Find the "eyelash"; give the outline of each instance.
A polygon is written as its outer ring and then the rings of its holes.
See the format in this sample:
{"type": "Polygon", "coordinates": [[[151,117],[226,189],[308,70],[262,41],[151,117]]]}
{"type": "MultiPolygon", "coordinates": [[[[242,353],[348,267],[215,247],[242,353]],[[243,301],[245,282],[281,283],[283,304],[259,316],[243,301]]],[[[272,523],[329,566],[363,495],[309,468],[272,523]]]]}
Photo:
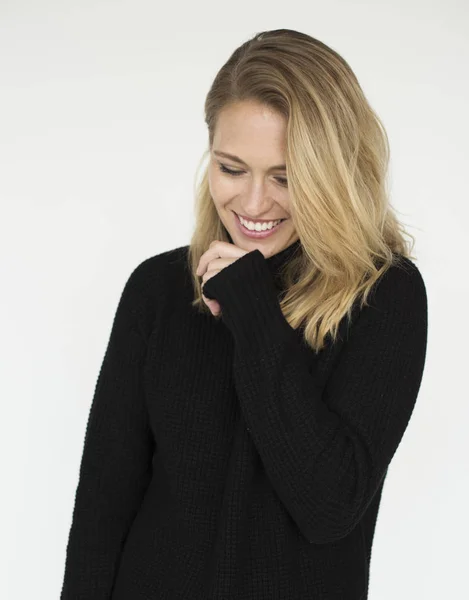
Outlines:
{"type": "MultiPolygon", "coordinates": [[[[224,165],[220,163],[219,164],[219,168],[221,172],[226,173],[235,177],[240,175],[244,172],[242,171],[234,171],[228,168],[224,165]]],[[[287,180],[286,178],[276,177],[276,178],[280,185],[287,186],[287,180]]]]}

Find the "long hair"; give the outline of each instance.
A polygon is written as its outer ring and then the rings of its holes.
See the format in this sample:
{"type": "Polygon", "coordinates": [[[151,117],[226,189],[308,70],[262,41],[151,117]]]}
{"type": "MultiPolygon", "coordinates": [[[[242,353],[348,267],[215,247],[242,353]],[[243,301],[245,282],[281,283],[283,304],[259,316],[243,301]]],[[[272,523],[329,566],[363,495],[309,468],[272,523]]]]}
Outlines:
{"type": "MultiPolygon", "coordinates": [[[[416,259],[411,253],[416,238],[405,231],[389,201],[386,183],[389,159],[389,142],[383,124],[368,102],[351,68],[340,55],[322,42],[303,33],[287,29],[278,29],[257,34],[238,47],[217,74],[205,100],[205,121],[208,128],[209,146],[201,160],[211,151],[218,114],[225,106],[247,100],[258,102],[277,111],[286,118],[286,167],[291,218],[301,244],[301,252],[294,255],[281,274],[287,290],[280,303],[283,314],[293,328],[302,327],[305,342],[317,352],[323,347],[327,334],[335,341],[341,319],[346,315],[351,318],[354,305],[365,306],[371,288],[390,266],[401,261],[401,257],[416,259]],[[411,244],[404,238],[405,234],[412,239],[411,244]]],[[[214,239],[230,242],[229,235],[219,217],[209,190],[207,167],[195,189],[195,226],[189,247],[188,258],[195,294],[192,305],[211,314],[202,299],[201,280],[195,272],[201,256],[214,239]]]]}

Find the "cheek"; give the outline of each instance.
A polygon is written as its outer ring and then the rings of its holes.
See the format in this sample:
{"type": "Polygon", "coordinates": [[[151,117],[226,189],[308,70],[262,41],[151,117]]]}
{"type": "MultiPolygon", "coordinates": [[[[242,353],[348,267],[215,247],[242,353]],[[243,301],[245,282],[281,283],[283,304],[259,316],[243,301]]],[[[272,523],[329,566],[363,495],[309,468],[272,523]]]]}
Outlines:
{"type": "Polygon", "coordinates": [[[210,193],[214,201],[217,205],[221,205],[230,200],[236,190],[236,186],[234,182],[231,182],[220,174],[218,174],[214,171],[209,171],[208,180],[210,193]]]}
{"type": "Polygon", "coordinates": [[[208,179],[209,189],[212,197],[216,200],[219,195],[220,191],[220,179],[214,167],[210,166],[208,173],[208,179]]]}

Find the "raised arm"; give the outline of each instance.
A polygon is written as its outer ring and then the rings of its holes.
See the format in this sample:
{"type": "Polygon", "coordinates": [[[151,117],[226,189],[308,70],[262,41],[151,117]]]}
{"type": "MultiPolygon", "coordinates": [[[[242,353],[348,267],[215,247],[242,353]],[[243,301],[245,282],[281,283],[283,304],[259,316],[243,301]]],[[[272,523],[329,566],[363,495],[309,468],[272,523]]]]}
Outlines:
{"type": "Polygon", "coordinates": [[[256,250],[243,256],[208,280],[203,294],[220,302],[224,321],[233,334],[235,345],[233,370],[236,388],[245,421],[273,486],[301,532],[310,543],[328,543],[346,536],[357,524],[378,489],[405,431],[415,404],[424,368],[427,338],[427,302],[425,286],[419,271],[410,262],[403,268],[392,267],[379,281],[369,299],[370,306],[363,308],[344,343],[337,363],[324,388],[319,387],[311,370],[312,350],[306,347],[283,316],[269,269],[261,252],[256,250]]]}

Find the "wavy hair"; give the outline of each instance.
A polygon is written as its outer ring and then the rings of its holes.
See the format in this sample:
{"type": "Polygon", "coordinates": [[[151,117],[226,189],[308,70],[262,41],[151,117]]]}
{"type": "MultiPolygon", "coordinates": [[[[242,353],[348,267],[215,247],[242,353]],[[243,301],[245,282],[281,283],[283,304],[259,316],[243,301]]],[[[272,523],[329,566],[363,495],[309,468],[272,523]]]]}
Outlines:
{"type": "MultiPolygon", "coordinates": [[[[205,101],[205,121],[208,128],[209,146],[201,160],[211,151],[218,114],[227,105],[252,99],[280,113],[286,120],[286,166],[291,217],[300,241],[301,252],[295,254],[281,273],[287,291],[280,302],[282,312],[292,328],[302,328],[305,342],[317,352],[324,346],[326,335],[336,340],[339,323],[346,314],[350,320],[354,304],[366,305],[371,288],[390,266],[406,257],[411,259],[415,239],[398,220],[389,200],[386,181],[389,159],[389,142],[383,124],[368,102],[351,68],[339,54],[320,41],[303,33],[288,29],[278,29],[259,33],[237,48],[216,75],[205,101]]],[[[229,242],[231,238],[220,219],[210,193],[207,166],[200,181],[195,187],[195,225],[188,251],[188,261],[195,293],[192,305],[211,314],[202,297],[201,280],[195,272],[201,256],[215,239],[229,242]]]]}

